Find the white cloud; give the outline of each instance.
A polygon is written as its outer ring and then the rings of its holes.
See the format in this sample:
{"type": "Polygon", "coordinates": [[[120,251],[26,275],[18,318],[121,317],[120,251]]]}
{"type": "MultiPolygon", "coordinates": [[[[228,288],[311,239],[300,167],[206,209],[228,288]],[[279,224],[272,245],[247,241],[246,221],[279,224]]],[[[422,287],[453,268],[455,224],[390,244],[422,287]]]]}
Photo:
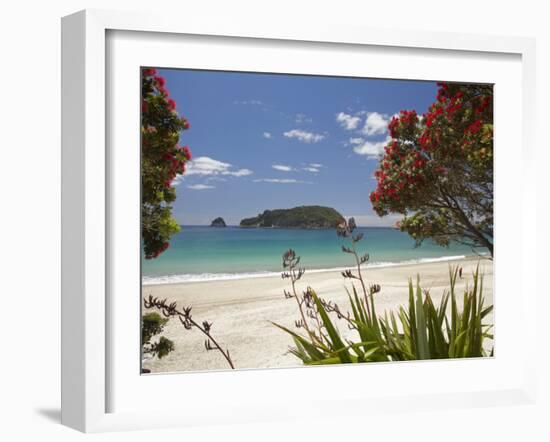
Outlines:
{"type": "Polygon", "coordinates": [[[231,164],[216,160],[209,157],[203,156],[204,157],[199,157],[188,163],[186,175],[199,175],[203,176],[220,175],[226,175],[239,177],[251,175],[253,172],[248,169],[242,169],[234,170],[231,164]]]}
{"type": "Polygon", "coordinates": [[[202,184],[194,184],[196,185],[191,185],[187,186],[187,188],[195,190],[199,190],[212,189],[216,187],[214,186],[202,184]]]}
{"type": "Polygon", "coordinates": [[[325,135],[309,132],[298,129],[294,129],[286,132],[285,131],[283,135],[288,138],[297,138],[300,142],[309,143],[316,143],[322,141],[325,137],[325,135]]]}
{"type": "Polygon", "coordinates": [[[288,172],[293,171],[293,168],[289,166],[278,164],[273,164],[272,167],[273,169],[281,171],[288,172]]]}
{"type": "Polygon", "coordinates": [[[184,178],[184,176],[178,173],[172,182],[173,187],[174,186],[177,186],[183,182],[184,178]]]}
{"type": "Polygon", "coordinates": [[[370,136],[374,135],[378,135],[386,133],[388,124],[390,119],[388,115],[375,112],[367,112],[367,117],[362,132],[366,135],[370,136]]]}
{"type": "Polygon", "coordinates": [[[251,100],[236,101],[232,102],[235,104],[246,105],[262,105],[263,103],[262,101],[253,99],[251,100]]]}
{"type": "Polygon", "coordinates": [[[311,118],[306,115],[302,113],[298,113],[295,117],[295,122],[298,124],[306,123],[310,123],[313,121],[312,118],[311,118]]]}
{"type": "Polygon", "coordinates": [[[198,157],[188,163],[186,175],[213,175],[220,174],[225,171],[230,170],[231,164],[222,162],[208,157],[204,156],[202,157],[198,157]]]}
{"type": "Polygon", "coordinates": [[[384,152],[384,148],[388,143],[391,139],[391,137],[387,137],[385,140],[376,142],[368,141],[362,138],[350,138],[349,143],[354,146],[353,148],[354,152],[360,155],[365,155],[371,158],[376,158],[384,152]]]}
{"type": "Polygon", "coordinates": [[[286,184],[301,183],[304,184],[312,184],[311,182],[298,180],[294,179],[280,179],[270,178],[267,178],[263,179],[256,179],[252,181],[257,182],[275,183],[286,184]]]}
{"type": "Polygon", "coordinates": [[[295,168],[291,166],[280,164],[273,164],[272,167],[273,169],[284,172],[290,172],[305,171],[313,173],[315,173],[319,172],[319,168],[323,166],[316,163],[318,167],[313,167],[312,163],[311,165],[300,168],[295,168]]]}
{"type": "Polygon", "coordinates": [[[222,175],[229,175],[237,177],[248,176],[254,173],[252,171],[248,169],[240,169],[236,171],[228,171],[222,172],[222,175]]]}
{"type": "Polygon", "coordinates": [[[310,163],[309,166],[314,168],[318,168],[325,167],[322,164],[318,163],[310,163]]]}
{"type": "Polygon", "coordinates": [[[272,138],[272,134],[269,132],[263,132],[263,137],[267,139],[271,139],[272,138]]]}
{"type": "Polygon", "coordinates": [[[347,114],[343,112],[339,112],[336,116],[336,121],[341,124],[341,126],[345,128],[347,130],[353,130],[357,128],[361,120],[359,116],[353,116],[349,114],[347,114]]]}

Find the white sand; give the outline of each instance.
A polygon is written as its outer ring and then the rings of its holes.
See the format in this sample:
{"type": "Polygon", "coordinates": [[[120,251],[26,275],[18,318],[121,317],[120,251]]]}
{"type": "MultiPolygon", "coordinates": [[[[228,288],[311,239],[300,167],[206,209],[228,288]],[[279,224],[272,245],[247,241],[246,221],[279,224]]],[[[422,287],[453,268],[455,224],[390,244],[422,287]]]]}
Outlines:
{"type": "MultiPolygon", "coordinates": [[[[285,299],[282,289],[289,288],[289,280],[278,277],[266,277],[237,280],[200,282],[144,286],[143,296],[151,295],[177,302],[179,308],[191,305],[193,318],[198,322],[205,320],[213,323],[212,334],[222,347],[228,348],[236,368],[263,368],[301,365],[301,361],[286,352],[293,341],[289,335],[272,325],[272,321],[295,330],[294,322],[300,316],[294,299],[285,299]]],[[[363,270],[367,284],[381,284],[382,291],[375,295],[377,312],[381,315],[385,310],[394,309],[408,302],[408,278],[420,274],[422,287],[429,290],[436,303],[449,283],[449,264],[463,266],[463,278],[458,281],[459,295],[475,269],[479,259],[463,259],[458,261],[412,264],[363,270]]],[[[205,336],[196,329],[186,330],[177,319],[170,319],[163,334],[175,342],[175,350],[163,359],[151,359],[144,362],[144,367],[151,369],[153,373],[221,369],[229,369],[228,364],[219,352],[204,350],[205,336]]],[[[306,272],[297,286],[302,290],[309,286],[315,289],[319,296],[337,303],[343,311],[349,310],[345,285],[350,286],[349,280],[344,280],[339,272],[310,273],[306,272]]],[[[493,304],[493,262],[481,259],[481,268],[484,274],[484,289],[485,305],[493,304]]],[[[348,330],[345,321],[337,321],[342,332],[348,330]]]]}

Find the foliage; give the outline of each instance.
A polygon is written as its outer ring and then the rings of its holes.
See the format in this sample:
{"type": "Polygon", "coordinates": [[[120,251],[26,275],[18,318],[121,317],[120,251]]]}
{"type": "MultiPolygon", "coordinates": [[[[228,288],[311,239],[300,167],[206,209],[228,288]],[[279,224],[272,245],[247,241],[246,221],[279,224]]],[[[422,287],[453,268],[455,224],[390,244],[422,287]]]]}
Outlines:
{"type": "Polygon", "coordinates": [[[439,83],[437,101],[431,105],[427,113],[419,117],[416,112],[404,110],[388,124],[391,138],[375,174],[378,187],[369,195],[375,211],[382,217],[391,212],[405,215],[399,224],[400,229],[409,233],[419,245],[425,238],[431,238],[440,245],[448,245],[452,240],[475,248],[484,247],[493,255],[493,91],[492,85],[453,84],[439,83]]]}
{"type": "Polygon", "coordinates": [[[176,176],[185,172],[185,163],[191,159],[191,154],[187,146],[182,147],[178,145],[180,132],[189,128],[189,124],[187,120],[178,116],[175,101],[170,97],[165,85],[165,79],[157,75],[155,69],[146,68],[142,70],[141,139],[141,155],[142,205],[141,209],[144,256],[148,259],[158,257],[169,245],[169,240],[172,235],[179,231],[179,225],[172,216],[172,208],[170,204],[175,200],[176,194],[172,183],[176,176]]]}
{"type": "Polygon", "coordinates": [[[153,356],[158,356],[159,359],[165,356],[174,350],[174,342],[161,335],[157,342],[151,342],[153,337],[160,334],[164,329],[164,327],[169,320],[161,317],[157,312],[151,312],[142,316],[142,343],[143,353],[151,354],[153,356]]]}
{"type": "Polygon", "coordinates": [[[301,206],[287,209],[266,210],[261,214],[256,217],[248,218],[241,220],[240,227],[266,227],[295,228],[333,228],[344,220],[341,214],[332,208],[320,206],[301,206]]]}
{"type": "Polygon", "coordinates": [[[484,339],[494,339],[489,332],[491,327],[484,323],[484,319],[492,310],[493,306],[485,307],[483,296],[483,280],[478,267],[473,275],[473,286],[465,291],[461,310],[456,291],[458,268],[449,269],[450,289],[444,293],[437,308],[428,291],[422,289],[418,277],[416,285],[409,279],[408,307],[400,307],[398,312],[385,312],[383,316],[376,315],[374,295],[382,290],[376,283],[367,288],[360,268],[368,259],[368,253],[360,257],[356,250],[356,243],[362,240],[362,235],[352,235],[355,223],[351,222],[338,231],[341,236],[351,237],[351,247],[343,247],[343,251],[355,256],[356,270],[347,270],[341,273],[347,279],[360,281],[363,293],[359,294],[355,286],[347,293],[352,313],[343,313],[338,305],[318,297],[314,290],[310,287],[301,295],[296,294],[295,283],[306,271],[297,267],[300,259],[291,249],[283,254],[283,278],[291,278],[292,292],[285,291],[285,298],[297,300],[301,318],[295,324],[297,328],[305,330],[304,335],[277,324],[273,324],[292,336],[295,346],[289,351],[308,365],[369,362],[478,357],[487,356],[484,347],[484,339]],[[336,315],[337,319],[345,321],[347,327],[355,333],[356,339],[345,338],[330,317],[331,313],[336,315]]]}
{"type": "MultiPolygon", "coordinates": [[[[157,308],[165,318],[162,318],[165,324],[171,317],[178,318],[180,322],[186,330],[192,330],[194,327],[207,337],[204,343],[206,351],[218,351],[225,359],[231,368],[235,368],[228,349],[224,350],[213,336],[211,332],[212,328],[212,323],[205,320],[201,323],[196,321],[191,314],[192,307],[184,307],[179,311],[176,302],[168,303],[167,299],[160,299],[150,295],[146,300],[144,297],[144,307],[147,309],[157,308]]],[[[156,312],[154,314],[160,317],[156,312]]]]}

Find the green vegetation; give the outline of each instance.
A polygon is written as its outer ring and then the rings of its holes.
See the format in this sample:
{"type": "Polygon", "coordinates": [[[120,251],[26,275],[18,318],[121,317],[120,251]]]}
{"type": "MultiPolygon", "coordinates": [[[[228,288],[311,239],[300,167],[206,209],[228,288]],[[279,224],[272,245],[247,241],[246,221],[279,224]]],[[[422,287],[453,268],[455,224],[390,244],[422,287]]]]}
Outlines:
{"type": "Polygon", "coordinates": [[[170,97],[165,85],[165,79],[157,75],[155,69],[151,68],[142,68],[141,91],[141,188],[142,193],[141,210],[141,226],[143,253],[146,259],[156,258],[168,248],[170,238],[181,229],[172,214],[172,204],[176,198],[176,192],[173,183],[177,176],[184,174],[186,165],[191,159],[191,153],[188,147],[179,145],[180,133],[190,127],[188,121],[177,114],[175,101],[170,97]]]}
{"type": "Polygon", "coordinates": [[[415,285],[409,279],[408,307],[400,307],[398,312],[386,312],[381,317],[376,312],[374,295],[382,290],[379,285],[366,286],[361,271],[361,265],[368,261],[368,254],[361,256],[357,254],[356,245],[362,238],[361,234],[352,236],[355,223],[351,219],[346,228],[340,231],[340,236],[351,237],[351,247],[343,247],[343,251],[354,256],[357,269],[342,272],[343,278],[360,281],[361,288],[359,292],[354,285],[348,295],[351,313],[344,313],[339,306],[318,297],[310,286],[301,296],[296,291],[295,284],[306,271],[297,267],[300,259],[291,249],[283,255],[283,278],[291,279],[292,291],[285,291],[285,298],[296,300],[300,314],[296,327],[306,332],[301,334],[280,325],[274,324],[292,336],[295,346],[289,351],[308,365],[456,358],[481,357],[492,355],[493,351],[487,352],[484,343],[486,339],[494,339],[490,332],[491,326],[483,321],[494,307],[484,307],[483,288],[483,279],[478,267],[473,275],[472,287],[465,289],[462,303],[457,299],[456,286],[458,268],[450,268],[450,289],[444,293],[437,308],[428,291],[422,289],[419,277],[415,285]],[[352,339],[344,337],[330,318],[330,314],[334,314],[354,332],[356,338],[352,339]]]}
{"type": "Polygon", "coordinates": [[[475,248],[484,248],[493,256],[493,85],[441,83],[436,100],[421,118],[415,111],[402,110],[399,115],[393,118],[388,127],[391,138],[374,174],[378,185],[370,196],[373,208],[380,216],[395,213],[404,215],[398,225],[402,231],[409,233],[419,245],[428,238],[443,246],[456,242],[475,248]]]}
{"type": "Polygon", "coordinates": [[[168,319],[161,317],[157,312],[151,312],[142,316],[142,346],[144,354],[151,354],[153,357],[157,355],[159,359],[164,357],[174,350],[174,342],[161,335],[157,342],[151,342],[153,337],[160,334],[163,331],[168,319]]]}
{"type": "Polygon", "coordinates": [[[296,228],[311,229],[334,228],[339,224],[345,221],[342,215],[333,208],[318,206],[301,206],[296,208],[286,209],[267,210],[255,217],[243,219],[240,223],[240,227],[282,228],[296,228]]]}

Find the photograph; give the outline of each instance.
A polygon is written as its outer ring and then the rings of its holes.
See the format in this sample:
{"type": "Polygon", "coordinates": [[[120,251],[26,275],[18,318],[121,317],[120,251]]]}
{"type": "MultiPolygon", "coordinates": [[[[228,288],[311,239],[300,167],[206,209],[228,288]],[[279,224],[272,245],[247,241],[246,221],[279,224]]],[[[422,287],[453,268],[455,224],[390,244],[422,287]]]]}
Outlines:
{"type": "Polygon", "coordinates": [[[141,292],[135,296],[141,312],[141,347],[137,349],[143,375],[224,370],[294,368],[339,364],[494,357],[493,281],[494,246],[493,173],[493,84],[397,79],[204,70],[145,66],[140,68],[141,236],[135,240],[141,251],[141,292]]]}

